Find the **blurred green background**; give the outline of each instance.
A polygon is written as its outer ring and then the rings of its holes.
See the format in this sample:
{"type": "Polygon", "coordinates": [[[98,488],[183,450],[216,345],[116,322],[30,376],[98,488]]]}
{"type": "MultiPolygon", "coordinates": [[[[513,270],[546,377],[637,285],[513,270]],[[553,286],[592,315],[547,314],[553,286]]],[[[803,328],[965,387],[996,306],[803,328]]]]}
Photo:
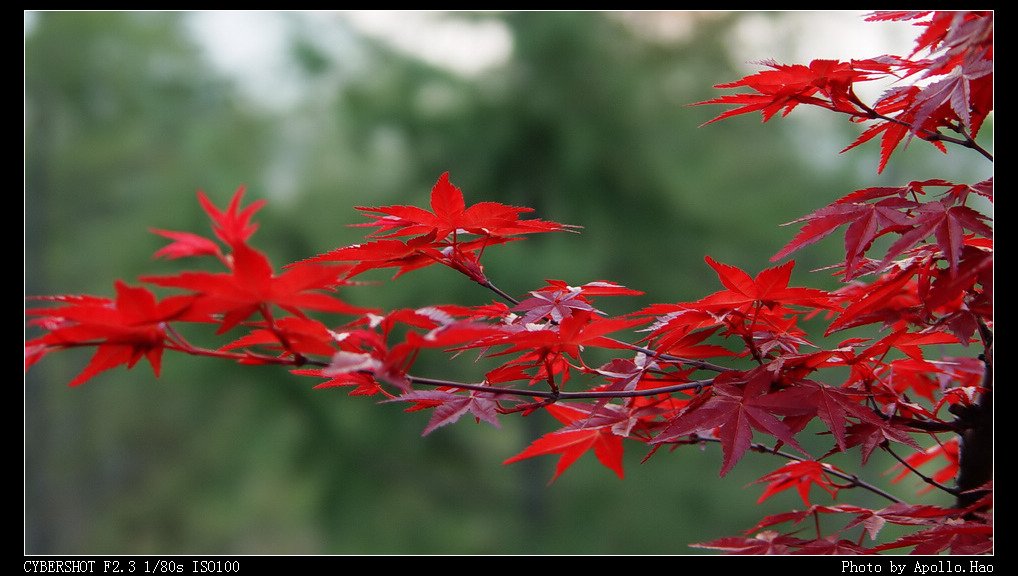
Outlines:
{"type": "MultiPolygon", "coordinates": [[[[247,185],[246,203],[267,197],[253,242],[278,265],[359,241],[365,230],[346,226],[365,221],[353,207],[402,203],[426,206],[431,186],[445,170],[471,203],[486,200],[533,207],[540,218],[583,226],[582,234],[549,234],[487,251],[486,270],[504,290],[520,296],[552,277],[576,284],[607,279],[647,292],[646,297],[599,301],[608,313],[626,313],[650,303],[693,300],[721,288],[704,255],[757,273],[795,231],[779,226],[858,188],[932,177],[971,181],[987,177],[989,167],[961,151],[942,156],[917,143],[897,155],[879,177],[875,143],[838,156],[860,128],[807,109],[762,126],[757,115],[697,128],[723,108],[685,106],[723,93],[711,87],[757,70],[747,60],[872,57],[897,45],[899,54],[912,47],[910,25],[862,24],[861,13],[648,12],[304,13],[25,12],[25,293],[112,295],[112,280],[177,270],[179,263],[150,260],[165,242],[148,228],[210,232],[195,195],[200,188],[222,207],[239,185],[247,185]],[[846,37],[849,54],[825,53],[846,37]]],[[[555,458],[500,465],[554,425],[541,417],[502,419],[503,430],[465,420],[421,438],[429,414],[322,389],[281,369],[244,367],[207,360],[167,357],[158,381],[147,365],[105,373],[77,389],[65,386],[88,362],[87,350],[51,355],[25,375],[25,552],[31,554],[686,554],[688,544],[736,534],[768,514],[801,505],[792,492],[755,506],[762,487],[746,485],[779,465],[771,458],[749,454],[726,478],[719,478],[720,451],[715,447],[659,453],[644,463],[645,446],[629,445],[624,481],[587,455],[549,487],[555,458]]],[[[387,308],[440,303],[482,304],[493,294],[437,266],[378,287],[348,289],[343,295],[353,303],[387,308]]],[[[833,288],[829,277],[809,270],[837,261],[839,242],[834,239],[798,254],[794,283],[833,288]]],[[[427,376],[475,379],[470,367],[424,357],[419,370],[427,376]]],[[[891,487],[911,496],[915,485],[891,487]]]]}

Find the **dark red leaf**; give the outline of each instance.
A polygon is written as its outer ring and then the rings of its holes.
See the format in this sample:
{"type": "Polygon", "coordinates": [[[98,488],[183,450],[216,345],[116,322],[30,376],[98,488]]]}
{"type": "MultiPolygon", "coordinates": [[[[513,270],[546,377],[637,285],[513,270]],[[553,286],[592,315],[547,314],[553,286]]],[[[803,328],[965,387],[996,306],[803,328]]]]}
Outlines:
{"type": "Polygon", "coordinates": [[[765,370],[757,370],[744,377],[724,374],[716,378],[706,402],[691,405],[668,425],[662,433],[652,441],[656,444],[672,442],[693,434],[704,433],[708,435],[716,428],[725,455],[720,475],[726,475],[751,445],[754,429],[768,434],[808,455],[795,439],[792,430],[774,415],[800,415],[809,407],[781,405],[769,398],[768,392],[773,381],[773,375],[765,370]]]}

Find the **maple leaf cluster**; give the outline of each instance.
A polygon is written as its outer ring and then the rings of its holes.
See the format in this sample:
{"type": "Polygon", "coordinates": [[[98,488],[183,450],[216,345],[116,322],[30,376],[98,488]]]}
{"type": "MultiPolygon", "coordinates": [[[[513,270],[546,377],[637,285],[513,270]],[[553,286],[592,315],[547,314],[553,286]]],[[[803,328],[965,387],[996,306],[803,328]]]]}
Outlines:
{"type": "Polygon", "coordinates": [[[913,52],[907,57],[884,55],[879,57],[845,62],[819,59],[807,65],[786,65],[767,60],[763,64],[772,68],[716,88],[749,88],[752,92],[722,96],[699,104],[738,104],[707,123],[738,115],[759,111],[766,122],[779,113],[784,116],[800,105],[812,105],[848,115],[857,123],[874,122],[845,151],[879,136],[881,151],[878,173],[883,171],[892,153],[901,142],[916,137],[930,142],[946,153],[944,142],[954,142],[976,148],[974,139],[993,108],[993,12],[905,11],[901,12],[877,12],[868,16],[867,21],[913,21],[925,29],[916,42],[913,52]],[[888,89],[875,103],[867,104],[856,95],[854,84],[888,79],[900,84],[888,89]],[[914,58],[927,50],[931,55],[925,59],[914,58]],[[947,133],[961,134],[961,141],[947,133]]]}
{"type": "MultiPolygon", "coordinates": [[[[373,230],[362,243],[343,247],[276,269],[250,241],[258,226],[251,220],[263,201],[241,208],[242,187],[223,211],[199,192],[199,200],[212,222],[215,239],[184,232],[153,231],[171,241],[157,257],[213,259],[223,270],[140,277],[142,283],[178,292],[159,300],[150,289],[116,281],[116,298],[65,296],[30,299],[47,305],[26,309],[30,325],[43,333],[25,342],[26,369],[50,352],[75,347],[95,347],[94,357],[71,385],[80,385],[106,370],[147,360],[158,377],[164,351],[289,367],[294,375],[315,378],[317,389],[345,388],[353,395],[406,403],[408,411],[431,410],[424,435],[466,417],[498,427],[501,416],[545,411],[561,424],[505,463],[548,455],[559,458],[552,482],[587,452],[622,478],[624,447],[636,441],[651,454],[690,445],[720,444],[723,476],[749,452],[773,454],[780,465],[758,481],[765,486],[761,501],[793,488],[806,507],[766,518],[744,535],[697,545],[730,553],[868,553],[910,547],[916,552],[992,552],[992,444],[989,463],[965,461],[966,449],[992,440],[993,220],[972,204],[993,201],[993,178],[969,185],[934,179],[856,191],[796,221],[802,229],[773,259],[780,260],[844,228],[845,260],[832,267],[845,285],[833,291],[791,285],[794,260],[752,274],[706,256],[722,288],[693,302],[661,303],[614,318],[596,307],[598,299],[641,294],[614,282],[597,280],[578,285],[555,279],[517,299],[498,288],[480,264],[485,249],[537,233],[575,231],[575,226],[521,217],[531,210],[487,201],[468,206],[446,172],[431,189],[430,210],[413,206],[362,207],[373,230]],[[482,306],[439,304],[415,309],[367,310],[345,303],[337,290],[357,289],[356,277],[369,270],[395,268],[394,278],[433,264],[443,265],[494,292],[496,299],[482,306]],[[875,452],[886,452],[899,460],[895,481],[914,477],[957,498],[955,507],[909,504],[830,462],[833,456],[853,451],[864,466],[875,452]],[[479,354],[497,363],[474,383],[418,376],[413,365],[423,351],[479,354]],[[815,502],[815,487],[832,499],[849,490],[867,490],[889,500],[883,509],[815,502]],[[176,327],[185,323],[208,326],[233,339],[216,349],[194,346],[176,327]],[[887,522],[917,529],[888,543],[877,540],[887,522]],[[812,454],[800,440],[807,433],[831,439],[826,452],[812,454]],[[803,326],[818,319],[828,323],[821,342],[803,326]],[[819,528],[821,518],[842,518],[841,526],[823,534],[819,528]],[[809,519],[818,527],[815,537],[800,535],[797,525],[809,519]],[[886,253],[872,255],[876,239],[890,238],[886,253]],[[919,469],[929,464],[941,466],[930,476],[919,469]],[[591,361],[607,351],[612,360],[591,361]]],[[[928,16],[914,55],[847,62],[815,61],[807,66],[780,66],[721,87],[747,86],[757,93],[723,97],[706,103],[740,105],[717,119],[759,110],[765,119],[801,104],[817,105],[877,124],[862,134],[860,142],[883,132],[881,169],[897,143],[908,134],[943,145],[943,129],[973,138],[992,108],[992,13],[874,13],[873,20],[913,20],[928,16]],[[853,84],[885,75],[934,79],[930,84],[896,89],[870,107],[856,97],[853,84]],[[922,49],[932,52],[927,59],[913,59],[922,49]]]]}

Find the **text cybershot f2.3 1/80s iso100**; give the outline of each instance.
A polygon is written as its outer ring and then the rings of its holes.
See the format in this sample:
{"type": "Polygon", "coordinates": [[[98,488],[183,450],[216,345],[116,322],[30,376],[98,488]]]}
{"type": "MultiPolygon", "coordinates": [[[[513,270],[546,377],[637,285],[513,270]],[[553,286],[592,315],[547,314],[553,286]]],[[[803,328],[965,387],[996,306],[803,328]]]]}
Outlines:
{"type": "Polygon", "coordinates": [[[241,571],[241,560],[233,559],[154,559],[122,558],[124,559],[84,560],[57,560],[53,559],[39,560],[24,560],[24,573],[90,573],[113,574],[235,574],[241,571]]]}
{"type": "Polygon", "coordinates": [[[871,561],[841,560],[841,573],[884,573],[894,576],[909,574],[927,575],[932,574],[967,574],[992,573],[994,569],[993,563],[980,559],[933,559],[929,560],[911,560],[902,562],[893,560],[871,561]]]}

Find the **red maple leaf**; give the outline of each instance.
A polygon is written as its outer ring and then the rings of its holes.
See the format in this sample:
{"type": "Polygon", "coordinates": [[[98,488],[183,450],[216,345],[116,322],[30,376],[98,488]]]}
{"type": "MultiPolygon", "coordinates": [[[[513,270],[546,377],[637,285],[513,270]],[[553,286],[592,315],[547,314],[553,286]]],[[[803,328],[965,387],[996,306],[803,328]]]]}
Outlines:
{"type": "Polygon", "coordinates": [[[428,435],[436,429],[443,426],[454,423],[467,414],[473,415],[478,422],[484,421],[495,427],[500,428],[497,418],[498,408],[494,394],[478,391],[470,391],[466,394],[459,394],[446,390],[415,390],[401,395],[391,401],[404,401],[416,404],[414,409],[431,408],[435,411],[421,435],[428,435]]]}
{"type": "Polygon", "coordinates": [[[830,471],[835,470],[833,466],[813,460],[802,460],[789,462],[777,470],[768,474],[753,483],[767,483],[767,488],[757,501],[758,504],[778,493],[790,488],[796,488],[802,500],[807,507],[812,506],[809,497],[810,488],[815,485],[828,492],[832,497],[836,497],[839,487],[837,483],[831,478],[830,471]]]}
{"type": "Polygon", "coordinates": [[[745,310],[758,306],[773,307],[778,306],[802,306],[813,308],[835,309],[833,298],[828,292],[819,289],[787,287],[795,261],[790,261],[779,266],[761,271],[755,278],[736,267],[717,262],[708,256],[705,260],[717,273],[726,290],[712,294],[698,301],[696,305],[699,309],[712,311],[745,310]]]}
{"type": "Polygon", "coordinates": [[[350,392],[350,396],[385,394],[380,383],[370,374],[362,372],[346,372],[331,376],[327,375],[327,369],[297,369],[290,372],[297,375],[328,377],[329,380],[316,385],[315,389],[338,387],[352,386],[355,388],[350,392]]]}
{"type": "Polygon", "coordinates": [[[723,449],[724,457],[720,475],[725,476],[750,446],[754,429],[764,432],[808,455],[795,439],[793,430],[774,415],[801,416],[816,409],[793,403],[775,402],[768,393],[774,378],[767,370],[756,369],[745,375],[726,373],[716,377],[705,401],[691,403],[689,408],[672,420],[660,435],[654,438],[653,443],[658,444],[676,441],[693,434],[704,433],[710,435],[715,428],[723,449]]]}
{"type": "Polygon", "coordinates": [[[377,221],[354,226],[367,226],[380,228],[370,236],[381,238],[434,234],[434,241],[440,241],[460,231],[472,234],[491,237],[510,236],[529,233],[567,230],[574,227],[537,219],[521,220],[520,214],[534,211],[530,208],[509,206],[493,202],[483,202],[467,207],[461,190],[450,183],[448,171],[440,176],[431,193],[431,212],[414,206],[358,207],[360,211],[377,213],[382,215],[367,214],[377,221]]]}
{"type": "Polygon", "coordinates": [[[26,342],[26,350],[37,350],[31,358],[26,358],[27,363],[33,362],[46,351],[84,345],[96,345],[97,349],[87,367],[70,383],[70,387],[80,385],[101,372],[122,365],[132,368],[142,357],[147,359],[157,377],[160,373],[162,356],[166,343],[165,322],[181,318],[188,314],[195,298],[191,296],[171,296],[159,302],[150,291],[142,287],[132,287],[118,280],[115,284],[117,295],[115,299],[90,297],[80,298],[39,298],[45,300],[61,302],[62,307],[26,310],[26,314],[45,317],[43,322],[49,331],[43,336],[26,342]]]}
{"type": "Polygon", "coordinates": [[[191,233],[162,230],[152,228],[152,232],[174,240],[175,241],[156,252],[154,257],[165,257],[172,259],[190,256],[197,256],[210,255],[222,257],[222,253],[218,244],[206,237],[191,233]]]}
{"type": "Polygon", "coordinates": [[[708,124],[737,115],[760,111],[765,123],[780,111],[783,117],[800,104],[810,104],[854,114],[862,111],[855,103],[857,99],[852,91],[853,82],[872,79],[869,71],[855,69],[851,63],[818,59],[807,65],[786,65],[767,60],[761,63],[773,69],[746,76],[738,81],[714,86],[717,88],[749,88],[755,92],[723,96],[695,104],[737,104],[737,108],[725,112],[704,124],[708,124]]]}
{"type": "Polygon", "coordinates": [[[214,224],[214,232],[223,242],[232,247],[244,244],[257,229],[258,225],[250,221],[254,214],[266,204],[267,200],[261,199],[240,210],[240,203],[245,191],[245,187],[241,186],[236,191],[226,211],[218,209],[200,190],[197,197],[214,224]]]}
{"type": "Polygon", "coordinates": [[[602,314],[590,304],[592,297],[599,295],[642,295],[640,291],[632,290],[611,282],[601,281],[591,282],[581,286],[569,286],[564,281],[548,280],[549,286],[531,292],[531,297],[524,300],[511,309],[512,313],[521,314],[522,318],[518,321],[526,324],[536,322],[546,318],[557,323],[570,316],[577,309],[602,314]]]}
{"type": "Polygon", "coordinates": [[[461,190],[450,183],[448,173],[444,173],[432,189],[430,211],[414,206],[357,207],[375,221],[353,226],[379,228],[367,236],[377,240],[335,249],[304,261],[305,263],[342,261],[356,263],[349,271],[350,276],[378,268],[396,267],[398,276],[412,270],[438,263],[448,266],[483,284],[487,282],[480,259],[486,247],[520,239],[519,236],[532,233],[567,230],[577,227],[536,219],[520,219],[520,215],[533,210],[491,202],[483,202],[467,207],[461,190]],[[398,240],[399,236],[412,236],[406,240],[398,240]]]}
{"type": "MultiPolygon", "coordinates": [[[[536,440],[521,453],[504,461],[504,465],[541,455],[560,454],[555,473],[549,483],[553,482],[580,457],[591,449],[602,464],[615,472],[620,478],[624,478],[623,462],[622,460],[624,449],[622,441],[623,437],[615,434],[609,426],[568,430],[561,430],[549,433],[536,440]]],[[[589,412],[558,404],[553,404],[546,407],[549,413],[561,422],[568,425],[589,418],[589,412]]]]}
{"type": "Polygon", "coordinates": [[[302,261],[301,263],[353,262],[345,276],[349,278],[371,270],[385,268],[398,268],[394,278],[415,270],[435,264],[440,263],[461,271],[473,278],[479,280],[483,278],[479,261],[481,251],[488,246],[500,244],[513,240],[509,238],[476,238],[451,242],[436,242],[434,232],[404,240],[388,238],[338,248],[302,261]]]}
{"type": "Polygon", "coordinates": [[[521,325],[515,330],[502,332],[490,339],[479,339],[468,347],[488,347],[508,344],[508,349],[498,354],[502,355],[523,352],[533,352],[542,358],[554,356],[567,355],[573,358],[579,358],[581,350],[585,346],[619,349],[625,349],[629,346],[605,335],[642,323],[640,320],[625,318],[604,318],[594,315],[590,310],[574,310],[573,314],[558,324],[527,327],[521,325]]]}
{"type": "Polygon", "coordinates": [[[326,293],[339,284],[348,267],[297,263],[279,275],[275,274],[267,258],[260,252],[242,243],[235,245],[230,258],[231,270],[225,273],[187,272],[169,276],[143,276],[141,280],[152,284],[189,290],[201,296],[196,306],[209,313],[223,315],[218,333],[224,333],[267,305],[274,304],[299,317],[305,317],[304,309],[346,314],[359,314],[368,311],[348,304],[326,293]]]}
{"type": "Polygon", "coordinates": [[[284,317],[275,321],[272,328],[259,328],[221,348],[223,351],[256,346],[263,346],[271,350],[277,350],[287,355],[291,354],[330,356],[336,351],[335,347],[336,341],[334,334],[322,323],[314,319],[295,317],[284,317]]]}

